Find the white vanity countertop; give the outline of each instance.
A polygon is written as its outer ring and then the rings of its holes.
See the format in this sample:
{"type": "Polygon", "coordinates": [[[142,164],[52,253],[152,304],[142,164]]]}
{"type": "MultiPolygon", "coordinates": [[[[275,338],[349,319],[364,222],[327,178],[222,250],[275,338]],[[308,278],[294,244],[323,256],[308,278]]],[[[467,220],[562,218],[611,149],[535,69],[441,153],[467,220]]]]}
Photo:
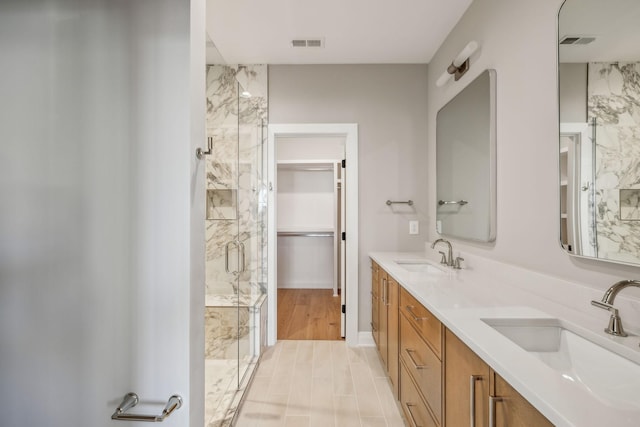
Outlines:
{"type": "MultiPolygon", "coordinates": [[[[629,396],[630,404],[606,398],[606,393],[589,393],[584,385],[573,382],[571,378],[549,367],[485,323],[480,319],[493,318],[557,318],[597,335],[597,339],[612,345],[621,353],[640,363],[639,336],[620,338],[609,336],[603,332],[606,322],[600,313],[592,313],[588,306],[589,294],[580,299],[580,306],[585,305],[584,311],[560,301],[555,301],[517,282],[526,281],[527,274],[543,280],[545,276],[496,263],[492,272],[471,269],[455,270],[437,265],[444,270],[444,274],[410,272],[395,262],[399,260],[425,259],[424,253],[376,252],[369,256],[415,297],[443,323],[556,426],[593,427],[613,426],[617,427],[640,426],[640,404],[633,403],[640,401],[640,395],[629,396]]],[[[617,386],[607,383],[606,375],[595,376],[588,384],[593,389],[617,386]]]]}

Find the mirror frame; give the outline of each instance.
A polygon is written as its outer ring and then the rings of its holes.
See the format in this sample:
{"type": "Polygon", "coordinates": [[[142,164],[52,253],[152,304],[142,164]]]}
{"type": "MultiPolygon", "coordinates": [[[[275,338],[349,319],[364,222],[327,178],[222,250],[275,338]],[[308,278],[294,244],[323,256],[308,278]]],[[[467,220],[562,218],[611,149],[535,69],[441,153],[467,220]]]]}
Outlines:
{"type": "MultiPolygon", "coordinates": [[[[497,228],[497,117],[497,73],[495,69],[485,69],[480,73],[451,99],[438,110],[436,117],[436,198],[435,202],[436,210],[436,231],[439,235],[457,238],[469,241],[484,243],[491,243],[496,240],[497,228]],[[487,107],[488,111],[487,117],[488,121],[481,124],[487,127],[486,134],[488,138],[482,142],[483,146],[487,151],[487,161],[482,165],[485,169],[481,173],[489,175],[482,178],[486,180],[488,188],[484,189],[481,198],[486,199],[486,204],[480,207],[482,211],[478,216],[486,228],[486,233],[479,237],[466,235],[458,232],[443,229],[441,225],[441,204],[448,204],[440,199],[438,182],[442,180],[438,163],[438,146],[442,144],[442,137],[440,136],[441,124],[440,118],[443,111],[454,103],[462,103],[466,106],[465,92],[480,80],[486,76],[488,80],[487,96],[479,101],[488,103],[487,107]]],[[[449,201],[449,203],[457,205],[459,210],[468,210],[467,200],[449,201]]],[[[467,198],[476,197],[477,192],[473,191],[473,196],[467,198]]]]}
{"type": "MultiPolygon", "coordinates": [[[[563,252],[572,257],[593,261],[637,267],[640,266],[640,262],[636,263],[622,260],[585,255],[567,250],[564,245],[562,239],[562,205],[567,201],[563,201],[562,188],[562,140],[563,136],[572,135],[576,135],[578,131],[563,132],[563,128],[568,127],[575,126],[575,123],[567,122],[562,122],[561,117],[562,106],[560,68],[561,70],[560,53],[560,37],[562,37],[560,25],[561,12],[568,0],[563,0],[558,10],[556,17],[556,41],[555,45],[556,51],[556,73],[557,101],[558,111],[557,115],[558,133],[558,155],[557,159],[558,181],[558,228],[557,232],[558,238],[558,243],[563,252]]],[[[584,124],[590,126],[588,116],[584,124]]],[[[587,94],[587,104],[584,109],[588,109],[588,92],[587,94]]],[[[619,62],[633,62],[635,61],[621,61],[619,62]]],[[[593,162],[596,161],[594,156],[593,162]]]]}

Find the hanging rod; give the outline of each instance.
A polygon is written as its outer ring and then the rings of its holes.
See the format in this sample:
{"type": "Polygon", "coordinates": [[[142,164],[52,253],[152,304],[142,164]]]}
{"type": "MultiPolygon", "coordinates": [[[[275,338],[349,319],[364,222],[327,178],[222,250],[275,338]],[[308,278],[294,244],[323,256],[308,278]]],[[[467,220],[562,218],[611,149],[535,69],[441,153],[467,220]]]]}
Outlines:
{"type": "Polygon", "coordinates": [[[387,200],[386,203],[386,205],[391,206],[389,205],[396,204],[406,204],[410,206],[414,205],[412,200],[404,201],[395,201],[387,200]]]}
{"type": "Polygon", "coordinates": [[[327,232],[308,232],[286,231],[280,231],[276,233],[279,235],[277,236],[291,236],[314,237],[333,237],[334,235],[333,231],[327,232]]]}

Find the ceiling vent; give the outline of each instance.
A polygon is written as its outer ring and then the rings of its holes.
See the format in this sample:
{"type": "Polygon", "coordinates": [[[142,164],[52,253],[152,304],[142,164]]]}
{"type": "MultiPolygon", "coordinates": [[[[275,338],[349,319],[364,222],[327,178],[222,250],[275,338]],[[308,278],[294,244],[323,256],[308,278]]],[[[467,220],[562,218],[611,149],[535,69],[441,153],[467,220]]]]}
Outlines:
{"type": "Polygon", "coordinates": [[[295,48],[323,48],[325,43],[324,42],[324,38],[316,38],[304,39],[300,38],[291,40],[291,46],[295,48]]]}
{"type": "Polygon", "coordinates": [[[584,45],[589,44],[595,41],[595,37],[589,36],[566,36],[560,40],[559,44],[562,45],[584,45]]]}

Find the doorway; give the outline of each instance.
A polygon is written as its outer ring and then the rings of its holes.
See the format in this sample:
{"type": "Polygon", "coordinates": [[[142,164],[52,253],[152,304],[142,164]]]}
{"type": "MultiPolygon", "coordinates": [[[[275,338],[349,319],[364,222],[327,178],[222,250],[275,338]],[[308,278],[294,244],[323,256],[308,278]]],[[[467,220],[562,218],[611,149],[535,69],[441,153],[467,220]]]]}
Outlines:
{"type": "Polygon", "coordinates": [[[277,339],[339,340],[345,336],[341,311],[344,293],[344,247],[341,237],[344,230],[344,186],[342,162],[345,157],[345,137],[341,135],[320,137],[298,136],[284,136],[276,137],[277,186],[276,190],[277,264],[278,324],[277,339]]]}
{"type": "MultiPolygon", "coordinates": [[[[358,342],[358,301],[357,244],[358,240],[357,219],[358,212],[357,161],[357,124],[282,124],[269,126],[268,161],[269,166],[268,177],[269,184],[268,245],[268,341],[270,346],[276,343],[279,328],[285,327],[285,320],[278,321],[278,298],[285,298],[294,303],[288,322],[310,317],[302,314],[305,308],[317,311],[322,307],[332,312],[335,307],[340,317],[340,335],[344,337],[348,345],[355,346],[358,342]],[[310,270],[300,265],[301,259],[294,259],[287,267],[287,275],[279,274],[277,268],[284,268],[278,259],[279,246],[281,251],[286,250],[298,257],[304,254],[304,250],[313,247],[321,253],[329,254],[328,248],[333,248],[333,264],[316,275],[309,275],[310,270]],[[280,186],[294,189],[307,181],[312,182],[320,180],[320,172],[331,173],[336,191],[317,194],[289,195],[283,198],[278,196],[280,186]],[[278,284],[300,272],[304,271],[310,289],[324,281],[319,293],[285,291],[287,283],[278,284]],[[298,177],[292,177],[296,185],[278,181],[278,162],[287,170],[296,169],[298,177]],[[342,141],[341,151],[326,151],[328,141],[342,141]],[[297,198],[302,204],[296,208],[289,205],[297,198]],[[322,200],[332,197],[333,203],[322,204],[322,200]],[[325,146],[313,145],[318,140],[324,141],[325,146]],[[282,153],[278,154],[278,141],[281,141],[282,153]],[[328,206],[337,206],[342,209],[327,210],[328,206]],[[286,221],[290,221],[291,229],[286,231],[286,221]],[[304,146],[303,150],[295,151],[294,146],[304,146]],[[306,223],[307,230],[302,230],[303,218],[306,223]],[[328,215],[334,220],[330,225],[327,219],[328,215]],[[327,300],[323,298],[322,291],[329,296],[327,300]],[[334,279],[327,285],[327,276],[334,279]],[[305,172],[316,172],[315,176],[305,172]],[[295,315],[297,301],[299,306],[295,315]]],[[[306,330],[312,330],[315,326],[309,325],[306,330]]]]}

